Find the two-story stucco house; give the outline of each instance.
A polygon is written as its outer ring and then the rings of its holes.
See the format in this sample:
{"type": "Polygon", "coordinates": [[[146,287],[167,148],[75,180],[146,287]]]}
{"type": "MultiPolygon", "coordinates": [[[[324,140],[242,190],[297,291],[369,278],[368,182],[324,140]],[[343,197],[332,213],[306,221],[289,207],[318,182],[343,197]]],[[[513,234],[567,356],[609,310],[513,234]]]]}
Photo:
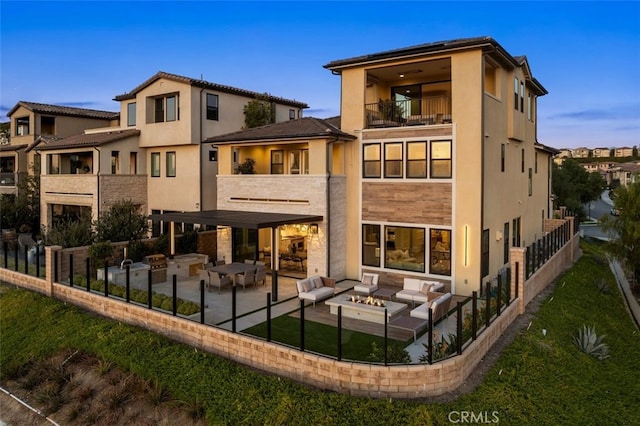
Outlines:
{"type": "MultiPolygon", "coordinates": [[[[299,145],[292,145],[291,135],[277,125],[263,130],[261,139],[243,132],[209,139],[219,146],[218,206],[234,210],[257,211],[274,208],[289,212],[294,202],[309,206],[313,197],[332,205],[324,211],[318,234],[310,234],[309,262],[308,273],[329,271],[334,278],[359,279],[363,270],[379,273],[384,283],[400,285],[404,277],[419,276],[442,280],[453,293],[467,295],[498,274],[508,262],[510,247],[521,247],[543,235],[543,221],[552,216],[550,198],[551,158],[557,151],[536,142],[537,98],[548,92],[533,76],[526,57],[513,57],[493,39],[484,37],[426,44],[331,62],[324,67],[341,77],[341,113],[340,134],[328,127],[315,150],[302,133],[299,145]],[[230,165],[235,151],[259,158],[259,176],[233,176],[230,165]],[[313,249],[333,249],[337,241],[345,243],[336,256],[313,253],[313,249]],[[308,166],[309,177],[300,174],[308,166]],[[331,197],[322,195],[327,190],[331,197]]],[[[275,244],[282,253],[287,247],[282,236],[275,244]]],[[[259,236],[258,247],[272,243],[266,236],[259,236]]]]}
{"type": "Polygon", "coordinates": [[[49,141],[82,133],[85,129],[118,126],[119,118],[119,113],[106,111],[20,101],[6,114],[10,119],[10,126],[11,136],[9,145],[1,145],[0,150],[0,194],[16,193],[18,177],[30,172],[29,167],[34,166],[38,171],[41,167],[40,160],[36,147],[45,145],[49,141]]]}
{"type": "MultiPolygon", "coordinates": [[[[97,129],[51,143],[40,150],[47,155],[45,175],[42,180],[42,219],[47,225],[59,213],[85,210],[95,220],[103,210],[119,199],[129,199],[142,206],[146,214],[203,210],[216,208],[216,178],[218,165],[216,148],[200,143],[207,137],[239,130],[244,126],[244,108],[249,101],[265,96],[259,93],[159,71],[129,92],[115,97],[120,106],[121,127],[97,129]]],[[[275,121],[287,121],[301,116],[306,103],[272,96],[266,96],[273,108],[275,121]]],[[[159,233],[163,223],[155,222],[154,233],[159,233]]]]}

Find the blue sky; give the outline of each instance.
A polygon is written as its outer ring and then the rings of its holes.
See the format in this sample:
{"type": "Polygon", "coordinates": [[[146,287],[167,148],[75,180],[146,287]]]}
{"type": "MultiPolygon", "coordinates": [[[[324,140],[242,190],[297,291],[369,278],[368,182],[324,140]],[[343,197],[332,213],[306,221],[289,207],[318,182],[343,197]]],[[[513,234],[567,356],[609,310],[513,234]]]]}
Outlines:
{"type": "Polygon", "coordinates": [[[300,1],[292,2],[128,1],[21,2],[0,1],[0,121],[7,121],[6,112],[20,100],[116,111],[115,96],[127,92],[160,70],[302,101],[310,104],[305,116],[328,117],[339,114],[340,78],[322,67],[330,61],[412,45],[466,37],[492,36],[512,55],[527,55],[533,74],[550,92],[539,100],[538,141],[553,147],[640,146],[640,2],[473,2],[300,1]]]}

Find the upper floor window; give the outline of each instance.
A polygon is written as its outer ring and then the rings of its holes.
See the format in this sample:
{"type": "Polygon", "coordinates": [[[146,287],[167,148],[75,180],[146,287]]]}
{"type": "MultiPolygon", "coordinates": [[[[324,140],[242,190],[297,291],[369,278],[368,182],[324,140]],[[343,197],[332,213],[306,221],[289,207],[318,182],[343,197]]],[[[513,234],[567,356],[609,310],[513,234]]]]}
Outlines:
{"type": "Polygon", "coordinates": [[[175,121],[179,119],[178,104],[178,99],[176,95],[168,95],[154,98],[154,122],[175,121]]]}
{"type": "Polygon", "coordinates": [[[296,118],[296,113],[294,109],[289,109],[289,120],[292,120],[296,118]]]}
{"type": "Polygon", "coordinates": [[[175,177],[176,175],[176,152],[167,152],[166,155],[166,176],[169,177],[175,177]]]}
{"type": "Polygon", "coordinates": [[[127,126],[135,126],[136,124],[136,102],[127,104],[127,126]]]}
{"type": "Polygon", "coordinates": [[[527,115],[527,117],[528,121],[532,121],[532,107],[533,109],[532,102],[532,97],[531,93],[528,93],[527,115]]]}
{"type": "Polygon", "coordinates": [[[525,150],[523,147],[521,150],[521,173],[524,173],[525,171],[525,150]]]}
{"type": "Polygon", "coordinates": [[[158,152],[152,152],[151,155],[151,176],[154,177],[159,177],[160,175],[160,153],[158,152]]]}
{"type": "Polygon", "coordinates": [[[505,172],[505,164],[506,148],[505,144],[501,144],[501,172],[505,172]]]}
{"type": "Polygon", "coordinates": [[[532,196],[533,188],[533,175],[532,168],[529,168],[528,171],[528,195],[531,196],[532,196]]]}
{"type": "Polygon", "coordinates": [[[509,226],[510,226],[509,222],[505,222],[504,224],[503,233],[503,263],[508,263],[509,261],[509,241],[510,233],[509,226]]]}
{"type": "Polygon", "coordinates": [[[385,178],[402,178],[403,176],[402,163],[403,165],[403,156],[402,143],[387,143],[384,145],[385,157],[385,178]]]}
{"type": "Polygon", "coordinates": [[[520,112],[524,112],[524,82],[521,81],[520,84],[520,112]]]}
{"type": "Polygon", "coordinates": [[[16,119],[16,136],[21,136],[28,135],[30,132],[30,121],[29,117],[21,117],[16,119]]]}
{"type": "Polygon", "coordinates": [[[219,120],[219,114],[218,95],[208,93],[206,99],[207,104],[206,105],[206,116],[207,120],[219,120]]]}
{"type": "Polygon", "coordinates": [[[408,178],[427,178],[427,142],[407,142],[407,161],[406,172],[408,178]]]}
{"type": "Polygon", "coordinates": [[[431,178],[452,178],[452,164],[451,141],[431,141],[431,178]]]}
{"type": "Polygon", "coordinates": [[[380,144],[366,144],[363,148],[364,152],[363,153],[363,177],[368,178],[379,178],[381,175],[381,149],[380,144]]]}
{"type": "Polygon", "coordinates": [[[519,106],[519,86],[520,86],[518,77],[515,77],[514,80],[514,106],[515,110],[518,110],[519,106]]]}

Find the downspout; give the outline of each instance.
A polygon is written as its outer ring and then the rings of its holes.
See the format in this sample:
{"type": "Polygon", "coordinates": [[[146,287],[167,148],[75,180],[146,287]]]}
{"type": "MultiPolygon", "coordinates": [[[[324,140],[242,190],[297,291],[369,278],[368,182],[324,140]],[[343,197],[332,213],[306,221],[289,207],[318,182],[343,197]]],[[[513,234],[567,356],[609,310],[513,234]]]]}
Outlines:
{"type": "Polygon", "coordinates": [[[101,218],[100,217],[100,211],[101,207],[100,200],[100,174],[101,156],[101,152],[99,148],[98,147],[94,147],[94,148],[98,153],[98,161],[96,177],[97,177],[97,219],[101,218]]]}

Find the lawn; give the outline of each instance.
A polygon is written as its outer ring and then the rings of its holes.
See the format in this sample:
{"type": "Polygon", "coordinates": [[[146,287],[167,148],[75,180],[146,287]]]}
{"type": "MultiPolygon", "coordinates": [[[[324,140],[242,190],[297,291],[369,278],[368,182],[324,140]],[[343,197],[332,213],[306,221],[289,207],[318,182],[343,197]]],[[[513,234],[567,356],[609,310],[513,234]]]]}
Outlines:
{"type": "Polygon", "coordinates": [[[612,275],[595,246],[583,245],[584,255],[573,268],[558,279],[554,292],[541,306],[528,329],[522,330],[487,374],[483,383],[474,392],[447,403],[360,398],[315,390],[272,375],[262,374],[235,363],[174,342],[159,335],[84,312],[72,306],[12,286],[3,286],[0,298],[0,378],[3,382],[27,362],[52,356],[64,350],[77,349],[98,355],[141,377],[155,380],[165,386],[174,397],[186,401],[201,401],[208,424],[336,424],[353,425],[448,424],[450,420],[459,421],[465,411],[485,421],[519,425],[593,424],[640,424],[640,335],[626,311],[612,275]],[[594,326],[610,349],[610,358],[600,360],[578,351],[571,339],[583,325],[594,326]],[[603,291],[593,283],[601,278],[607,280],[609,291],[603,291]]]}

